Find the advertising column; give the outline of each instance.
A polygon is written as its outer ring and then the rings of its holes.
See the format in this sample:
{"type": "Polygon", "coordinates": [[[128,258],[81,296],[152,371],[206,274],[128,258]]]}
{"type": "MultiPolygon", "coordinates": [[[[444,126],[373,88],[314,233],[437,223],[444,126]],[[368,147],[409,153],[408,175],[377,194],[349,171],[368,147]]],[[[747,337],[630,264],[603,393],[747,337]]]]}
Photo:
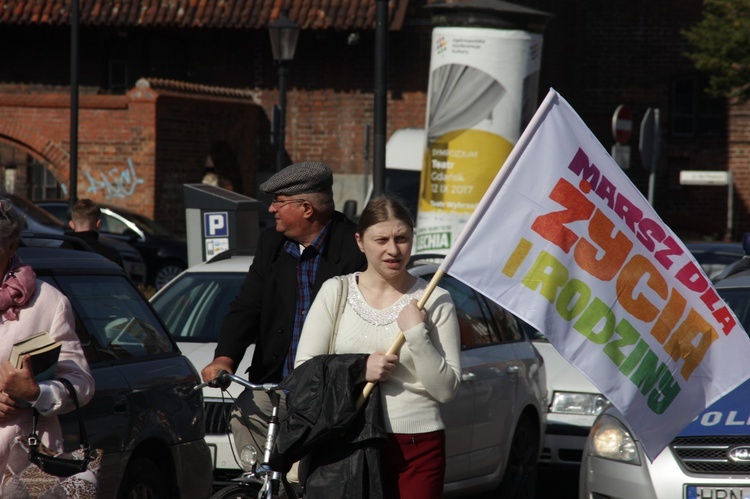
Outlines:
{"type": "Polygon", "coordinates": [[[421,180],[417,222],[416,253],[446,253],[498,172],[537,107],[538,83],[543,35],[522,30],[448,26],[434,28],[433,33],[427,108],[425,158],[421,180]]]}

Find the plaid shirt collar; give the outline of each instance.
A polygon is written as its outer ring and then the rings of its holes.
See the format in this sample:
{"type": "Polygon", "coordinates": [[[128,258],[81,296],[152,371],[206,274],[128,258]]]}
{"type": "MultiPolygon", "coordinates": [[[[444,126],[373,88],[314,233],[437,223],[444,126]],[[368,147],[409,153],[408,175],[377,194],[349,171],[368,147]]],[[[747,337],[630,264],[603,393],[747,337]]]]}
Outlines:
{"type": "MultiPolygon", "coordinates": [[[[319,255],[325,255],[327,244],[328,234],[330,233],[331,221],[329,221],[309,246],[304,249],[306,250],[311,247],[314,248],[319,255]]],[[[301,258],[301,253],[299,248],[300,244],[290,239],[287,239],[284,244],[284,250],[289,254],[297,258],[301,258]]]]}

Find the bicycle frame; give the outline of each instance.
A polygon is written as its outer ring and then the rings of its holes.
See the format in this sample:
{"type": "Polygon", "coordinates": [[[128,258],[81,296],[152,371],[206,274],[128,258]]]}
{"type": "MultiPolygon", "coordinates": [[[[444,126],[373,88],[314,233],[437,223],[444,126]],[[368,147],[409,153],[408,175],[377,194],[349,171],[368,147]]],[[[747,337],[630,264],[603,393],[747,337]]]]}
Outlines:
{"type": "MultiPolygon", "coordinates": [[[[280,396],[278,392],[280,388],[278,384],[274,383],[254,384],[243,378],[225,371],[221,371],[214,380],[197,385],[194,389],[199,390],[206,386],[219,387],[228,381],[235,382],[248,389],[266,392],[272,404],[272,411],[269,422],[268,431],[264,447],[263,461],[257,468],[251,471],[243,472],[242,476],[232,480],[242,486],[260,485],[260,490],[258,494],[258,499],[277,499],[282,481],[282,475],[280,471],[272,469],[270,465],[271,456],[280,428],[279,414],[280,396]]],[[[229,485],[214,495],[220,497],[223,490],[236,488],[236,485],[229,485]]]]}

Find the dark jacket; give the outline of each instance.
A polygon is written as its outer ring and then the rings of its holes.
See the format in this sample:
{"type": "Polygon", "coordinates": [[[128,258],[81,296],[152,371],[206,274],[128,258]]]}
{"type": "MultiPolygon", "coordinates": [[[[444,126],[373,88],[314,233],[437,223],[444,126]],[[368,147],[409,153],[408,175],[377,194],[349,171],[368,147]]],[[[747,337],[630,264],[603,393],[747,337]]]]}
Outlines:
{"type": "Polygon", "coordinates": [[[281,468],[287,472],[294,462],[304,459],[300,465],[300,475],[304,477],[305,497],[309,499],[322,498],[363,498],[374,499],[383,497],[379,447],[385,444],[387,439],[384,428],[381,402],[377,385],[361,410],[357,410],[356,405],[365,383],[361,378],[368,355],[364,354],[318,355],[299,366],[281,383],[287,391],[287,416],[282,422],[276,444],[276,459],[280,460],[281,468]]]}
{"type": "MultiPolygon", "coordinates": [[[[286,238],[272,227],[262,232],[254,260],[238,295],[230,305],[228,314],[223,321],[215,356],[228,356],[238,365],[250,344],[256,343],[251,366],[247,371],[249,380],[255,383],[280,380],[283,365],[291,344],[296,306],[297,284],[297,261],[282,248],[286,238]]],[[[335,212],[332,218],[326,249],[320,261],[312,291],[313,300],[324,282],[330,278],[364,269],[366,260],[355,241],[356,226],[341,213],[335,212]]]]}

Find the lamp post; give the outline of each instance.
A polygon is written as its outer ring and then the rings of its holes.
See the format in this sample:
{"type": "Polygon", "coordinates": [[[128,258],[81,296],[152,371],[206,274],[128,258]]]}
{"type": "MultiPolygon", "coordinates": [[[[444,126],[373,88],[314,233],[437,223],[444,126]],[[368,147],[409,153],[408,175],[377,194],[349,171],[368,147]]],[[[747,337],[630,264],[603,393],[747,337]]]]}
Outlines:
{"type": "Polygon", "coordinates": [[[295,22],[289,19],[287,15],[288,9],[282,9],[280,16],[268,25],[273,57],[278,67],[279,85],[279,116],[277,132],[277,170],[282,169],[284,156],[286,109],[286,100],[288,65],[293,60],[300,30],[300,26],[295,22]]]}

